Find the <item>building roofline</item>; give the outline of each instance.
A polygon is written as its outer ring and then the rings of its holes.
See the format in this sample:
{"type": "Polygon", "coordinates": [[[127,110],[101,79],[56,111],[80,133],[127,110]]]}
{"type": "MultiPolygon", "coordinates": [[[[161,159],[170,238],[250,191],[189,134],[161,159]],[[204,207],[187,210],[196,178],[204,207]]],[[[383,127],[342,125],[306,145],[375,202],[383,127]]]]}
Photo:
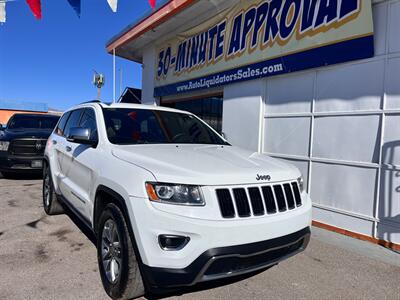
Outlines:
{"type": "Polygon", "coordinates": [[[106,48],[108,53],[112,53],[113,49],[116,49],[126,43],[131,41],[147,32],[163,23],[197,1],[200,0],[165,0],[159,4],[159,6],[156,10],[148,12],[145,16],[141,18],[137,21],[126,28],[120,33],[115,36],[106,44],[106,48]]]}

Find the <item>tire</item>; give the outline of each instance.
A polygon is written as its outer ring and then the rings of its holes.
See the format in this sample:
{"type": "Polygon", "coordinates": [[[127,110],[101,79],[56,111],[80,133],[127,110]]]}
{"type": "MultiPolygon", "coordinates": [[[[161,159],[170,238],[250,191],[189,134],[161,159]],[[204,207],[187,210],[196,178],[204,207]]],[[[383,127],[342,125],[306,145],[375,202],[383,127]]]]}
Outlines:
{"type": "Polygon", "coordinates": [[[43,174],[43,187],[42,191],[43,205],[46,214],[51,215],[56,215],[64,213],[64,209],[60,202],[59,201],[57,195],[54,190],[54,187],[51,175],[50,168],[48,164],[45,164],[43,174]]]}
{"type": "Polygon", "coordinates": [[[130,235],[124,216],[119,207],[110,202],[105,208],[100,217],[98,225],[97,248],[99,270],[104,289],[109,296],[113,299],[132,299],[140,297],[145,294],[145,289],[139,266],[139,262],[136,256],[133,246],[133,240],[130,235]]]}

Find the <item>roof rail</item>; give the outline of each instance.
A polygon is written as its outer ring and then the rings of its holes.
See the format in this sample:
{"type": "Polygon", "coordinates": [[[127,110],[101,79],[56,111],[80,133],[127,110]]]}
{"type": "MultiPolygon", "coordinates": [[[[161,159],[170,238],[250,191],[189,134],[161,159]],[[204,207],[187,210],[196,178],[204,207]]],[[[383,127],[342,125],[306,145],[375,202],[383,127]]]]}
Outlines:
{"type": "Polygon", "coordinates": [[[92,100],[80,103],[81,104],[96,103],[102,103],[102,101],[97,99],[96,100],[92,100]]]}

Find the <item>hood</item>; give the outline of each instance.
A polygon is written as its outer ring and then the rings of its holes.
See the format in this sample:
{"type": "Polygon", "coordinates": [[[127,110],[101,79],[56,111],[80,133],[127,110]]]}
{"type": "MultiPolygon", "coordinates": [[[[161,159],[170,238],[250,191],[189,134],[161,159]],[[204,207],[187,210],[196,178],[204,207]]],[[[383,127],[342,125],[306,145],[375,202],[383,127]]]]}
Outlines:
{"type": "Polygon", "coordinates": [[[35,129],[19,129],[15,130],[11,129],[4,129],[0,134],[0,139],[3,140],[7,140],[9,141],[18,138],[29,138],[46,139],[49,137],[52,131],[51,130],[35,129]]]}
{"type": "Polygon", "coordinates": [[[295,179],[299,177],[300,173],[297,168],[281,161],[262,154],[256,153],[231,146],[199,145],[130,145],[128,146],[115,146],[112,150],[113,155],[118,158],[129,163],[139,166],[151,172],[158,182],[190,184],[199,185],[220,185],[243,184],[252,184],[266,182],[276,182],[295,179]],[[257,180],[258,175],[263,176],[263,180],[257,180]],[[267,180],[266,176],[270,176],[270,181],[267,180]]]}

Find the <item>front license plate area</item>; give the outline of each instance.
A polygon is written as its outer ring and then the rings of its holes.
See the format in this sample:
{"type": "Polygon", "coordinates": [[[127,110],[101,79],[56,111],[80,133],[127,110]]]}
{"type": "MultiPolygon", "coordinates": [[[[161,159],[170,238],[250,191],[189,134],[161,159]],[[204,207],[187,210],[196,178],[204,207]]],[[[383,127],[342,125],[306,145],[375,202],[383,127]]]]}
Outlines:
{"type": "Polygon", "coordinates": [[[31,167],[34,168],[41,168],[43,167],[43,163],[42,160],[33,160],[31,163],[31,167]]]}

